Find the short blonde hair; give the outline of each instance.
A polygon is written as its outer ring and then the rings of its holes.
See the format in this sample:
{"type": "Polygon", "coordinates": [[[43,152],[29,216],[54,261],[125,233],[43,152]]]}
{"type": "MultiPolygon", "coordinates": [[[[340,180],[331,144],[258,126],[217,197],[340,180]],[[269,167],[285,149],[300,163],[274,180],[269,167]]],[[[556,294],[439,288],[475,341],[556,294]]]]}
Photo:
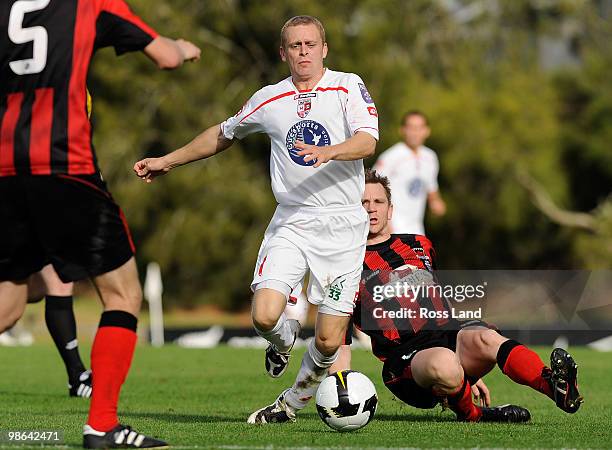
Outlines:
{"type": "Polygon", "coordinates": [[[318,29],[323,43],[326,43],[325,30],[320,20],[315,17],[307,15],[299,15],[287,20],[281,29],[280,36],[281,42],[281,46],[285,49],[287,44],[286,39],[286,30],[290,27],[301,25],[305,25],[314,24],[318,29]]]}

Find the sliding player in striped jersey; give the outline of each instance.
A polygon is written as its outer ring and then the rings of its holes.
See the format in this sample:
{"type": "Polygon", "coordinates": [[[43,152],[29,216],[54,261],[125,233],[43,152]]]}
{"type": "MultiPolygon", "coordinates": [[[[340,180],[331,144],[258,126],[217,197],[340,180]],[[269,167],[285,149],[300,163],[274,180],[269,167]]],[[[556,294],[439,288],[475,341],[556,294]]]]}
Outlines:
{"type": "MultiPolygon", "coordinates": [[[[444,298],[434,296],[392,296],[381,302],[374,301],[377,289],[396,278],[423,271],[423,275],[434,274],[436,265],[435,252],[429,239],[421,235],[391,235],[388,229],[393,210],[388,179],[368,169],[363,204],[370,218],[368,241],[360,290],[353,318],[356,326],[372,338],[372,352],[384,363],[382,374],[386,386],[397,398],[416,408],[432,408],[439,403],[447,404],[457,415],[459,420],[474,422],[480,421],[523,422],[531,419],[527,409],[512,405],[491,408],[489,393],[480,379],[498,365],[504,374],[517,383],[526,385],[554,400],[559,408],[569,413],[577,412],[582,400],[577,388],[576,374],[577,366],[571,356],[562,349],[555,349],[551,355],[551,368],[545,366],[537,354],[517,342],[506,338],[482,321],[461,322],[442,313],[431,319],[416,314],[411,318],[391,318],[373,310],[379,308],[395,312],[403,308],[419,311],[423,307],[429,311],[448,312],[450,307],[444,298]],[[473,404],[472,392],[480,397],[481,405],[473,404]]],[[[335,368],[339,370],[347,368],[346,363],[335,368]]]]}
{"type": "Polygon", "coordinates": [[[118,54],[141,50],[161,68],[172,69],[180,66],[185,60],[199,59],[200,49],[186,41],[169,39],[159,35],[130,10],[124,0],[4,0],[0,6],[0,199],[0,331],[7,329],[21,317],[28,297],[27,278],[51,262],[62,282],[91,278],[105,307],[93,345],[91,359],[94,383],[88,421],[84,428],[84,446],[88,448],[139,448],[164,446],[165,442],[145,436],[118,422],[117,411],[119,394],[130,367],[136,340],[137,317],[142,297],[134,255],[135,250],[123,213],[110,194],[99,171],[92,143],[91,126],[87,116],[87,75],[92,56],[97,49],[112,46],[118,54]]]}

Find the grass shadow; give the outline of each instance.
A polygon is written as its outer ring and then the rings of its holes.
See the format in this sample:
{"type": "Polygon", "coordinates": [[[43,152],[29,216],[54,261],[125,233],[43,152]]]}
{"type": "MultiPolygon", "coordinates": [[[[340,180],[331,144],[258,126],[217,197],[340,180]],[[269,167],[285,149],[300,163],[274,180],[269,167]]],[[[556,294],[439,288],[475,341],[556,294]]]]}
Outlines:
{"type": "Polygon", "coordinates": [[[395,422],[402,422],[406,421],[413,422],[457,422],[456,418],[450,416],[436,416],[416,414],[409,413],[405,414],[389,414],[381,413],[374,416],[374,420],[382,421],[395,422]]]}
{"type": "Polygon", "coordinates": [[[153,412],[123,412],[125,413],[120,413],[121,417],[132,418],[136,419],[141,418],[151,419],[163,421],[170,423],[246,423],[246,418],[234,416],[219,416],[191,414],[184,414],[168,412],[155,413],[153,412]]]}

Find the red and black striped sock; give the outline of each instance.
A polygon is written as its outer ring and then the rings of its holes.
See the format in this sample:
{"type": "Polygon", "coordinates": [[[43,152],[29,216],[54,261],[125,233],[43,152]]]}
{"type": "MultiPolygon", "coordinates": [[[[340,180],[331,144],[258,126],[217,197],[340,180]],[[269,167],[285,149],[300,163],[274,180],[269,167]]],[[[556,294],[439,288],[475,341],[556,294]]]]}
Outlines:
{"type": "Polygon", "coordinates": [[[550,370],[536,353],[518,342],[513,340],[508,340],[501,345],[497,354],[497,362],[503,373],[515,382],[520,384],[529,386],[553,399],[549,382],[542,376],[550,370]]]}
{"type": "Polygon", "coordinates": [[[130,367],[137,339],[136,331],[137,323],[137,318],[128,312],[115,310],[113,311],[106,311],[102,314],[98,330],[95,337],[91,355],[91,364],[93,375],[93,390],[87,424],[96,430],[106,432],[118,425],[117,408],[120,391],[130,367]]]}
{"type": "Polygon", "coordinates": [[[479,421],[482,415],[481,409],[473,403],[472,397],[471,386],[467,378],[465,378],[460,388],[454,393],[447,396],[449,408],[457,414],[458,420],[471,422],[475,422],[479,421]]]}

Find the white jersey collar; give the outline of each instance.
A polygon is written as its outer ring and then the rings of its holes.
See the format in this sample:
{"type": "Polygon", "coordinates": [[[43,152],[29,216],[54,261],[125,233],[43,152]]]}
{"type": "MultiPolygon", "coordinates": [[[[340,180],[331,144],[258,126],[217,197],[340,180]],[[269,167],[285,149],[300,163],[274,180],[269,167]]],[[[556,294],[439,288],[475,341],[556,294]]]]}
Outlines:
{"type": "Polygon", "coordinates": [[[291,74],[288,78],[288,80],[291,86],[297,95],[299,93],[311,92],[315,92],[316,90],[327,76],[330,71],[329,69],[325,68],[324,67],[324,72],[322,76],[315,86],[310,90],[306,91],[301,91],[297,88],[293,82],[293,80],[291,74]]]}

